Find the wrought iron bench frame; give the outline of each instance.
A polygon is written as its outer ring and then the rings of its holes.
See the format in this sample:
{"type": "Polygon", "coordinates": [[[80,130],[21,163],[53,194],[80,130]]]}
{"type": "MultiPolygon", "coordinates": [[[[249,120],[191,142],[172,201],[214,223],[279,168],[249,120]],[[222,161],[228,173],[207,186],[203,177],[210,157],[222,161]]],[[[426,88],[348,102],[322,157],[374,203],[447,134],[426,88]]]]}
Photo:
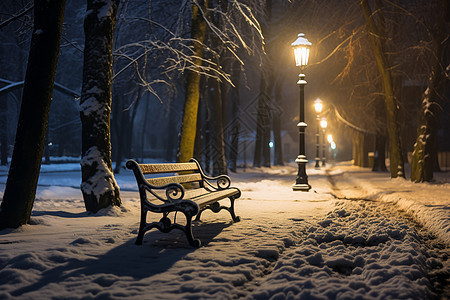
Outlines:
{"type": "Polygon", "coordinates": [[[207,209],[217,213],[224,209],[230,213],[233,221],[237,223],[241,219],[236,215],[234,209],[235,199],[240,197],[241,193],[239,189],[231,186],[231,179],[225,175],[210,177],[205,174],[197,160],[192,159],[187,163],[138,164],[135,160],[128,160],[126,164],[127,168],[133,171],[139,189],[141,208],[140,224],[136,244],[141,245],[145,233],[155,227],[163,233],[168,233],[174,229],[178,229],[184,232],[190,245],[196,247],[201,247],[201,241],[194,238],[192,230],[192,219],[195,215],[198,222],[203,211],[207,209]],[[173,222],[168,216],[172,212],[182,212],[186,218],[185,226],[176,222],[176,215],[173,222]],[[147,222],[147,212],[160,213],[164,214],[158,222],[147,222]],[[219,200],[230,199],[230,207],[220,205],[219,200]],[[146,175],[166,175],[173,172],[174,175],[147,178],[146,175]]]}

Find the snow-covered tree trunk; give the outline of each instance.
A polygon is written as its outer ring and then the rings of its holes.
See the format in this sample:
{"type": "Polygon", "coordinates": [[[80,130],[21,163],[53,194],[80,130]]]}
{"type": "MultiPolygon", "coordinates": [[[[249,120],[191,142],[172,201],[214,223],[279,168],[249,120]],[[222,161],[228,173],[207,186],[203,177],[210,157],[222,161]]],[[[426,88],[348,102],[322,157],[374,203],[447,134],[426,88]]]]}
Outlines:
{"type": "Polygon", "coordinates": [[[436,145],[435,141],[436,137],[438,122],[438,116],[439,112],[438,105],[436,101],[436,92],[431,92],[430,83],[422,98],[421,116],[417,132],[417,135],[412,158],[411,169],[411,181],[418,182],[431,181],[433,178],[433,158],[436,151],[436,145]]]}
{"type": "Polygon", "coordinates": [[[433,54],[430,55],[431,61],[431,72],[428,83],[428,87],[422,96],[421,111],[421,116],[418,127],[416,141],[413,153],[411,169],[411,181],[418,182],[431,181],[433,178],[434,164],[437,158],[437,132],[439,124],[439,114],[441,109],[440,104],[445,85],[448,79],[445,75],[445,71],[450,72],[450,65],[446,71],[442,65],[443,57],[443,49],[449,46],[448,36],[445,32],[445,13],[450,5],[441,0],[442,6],[438,9],[439,16],[436,23],[436,28],[431,29],[433,44],[433,54]]]}
{"type": "MultiPolygon", "coordinates": [[[[404,161],[402,152],[398,119],[398,107],[396,98],[394,93],[392,77],[385,53],[383,40],[386,36],[384,28],[383,19],[381,16],[377,19],[381,20],[380,24],[376,24],[370,7],[367,0],[362,0],[360,5],[365,16],[369,32],[368,33],[376,61],[383,83],[385,101],[387,117],[386,119],[387,123],[390,151],[390,166],[391,178],[405,177],[404,170],[404,161]]],[[[378,9],[377,9],[378,16],[382,12],[378,9]]]]}
{"type": "Polygon", "coordinates": [[[28,223],[34,202],[41,163],[43,154],[45,138],[57,64],[64,13],[65,0],[34,0],[34,26],[30,49],[17,131],[13,155],[4,195],[0,211],[0,228],[15,228],[24,224],[28,223]]]}
{"type": "Polygon", "coordinates": [[[113,59],[112,55],[113,41],[113,35],[118,5],[121,0],[87,0],[87,11],[84,23],[85,41],[82,90],[80,115],[82,124],[82,156],[81,163],[82,178],[81,189],[87,211],[95,213],[100,209],[113,205],[120,206],[121,202],[119,190],[112,171],[110,133],[111,96],[112,68],[113,59]]]}
{"type": "MultiPolygon", "coordinates": [[[[198,109],[200,94],[200,73],[198,72],[189,70],[187,73],[185,101],[179,149],[177,156],[177,162],[187,162],[193,155],[195,142],[197,118],[198,109]]],[[[198,5],[193,2],[192,9],[192,20],[191,35],[194,42],[193,49],[193,53],[196,58],[194,61],[197,66],[201,66],[204,51],[203,46],[206,30],[206,23],[201,13],[206,13],[206,10],[208,2],[207,0],[198,0],[198,5]]]]}

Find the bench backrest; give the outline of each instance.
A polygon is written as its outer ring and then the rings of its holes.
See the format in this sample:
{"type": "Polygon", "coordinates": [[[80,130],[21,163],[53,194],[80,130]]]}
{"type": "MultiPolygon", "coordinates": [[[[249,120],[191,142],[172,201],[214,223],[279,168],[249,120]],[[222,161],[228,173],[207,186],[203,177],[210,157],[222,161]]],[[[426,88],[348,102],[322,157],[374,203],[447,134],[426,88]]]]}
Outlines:
{"type": "Polygon", "coordinates": [[[202,178],[199,168],[195,162],[190,162],[188,163],[173,163],[151,164],[139,164],[139,168],[144,175],[157,174],[178,173],[177,175],[173,175],[157,177],[153,178],[146,178],[146,181],[150,184],[156,186],[162,186],[171,183],[177,183],[181,184],[185,183],[200,182],[202,178]]]}

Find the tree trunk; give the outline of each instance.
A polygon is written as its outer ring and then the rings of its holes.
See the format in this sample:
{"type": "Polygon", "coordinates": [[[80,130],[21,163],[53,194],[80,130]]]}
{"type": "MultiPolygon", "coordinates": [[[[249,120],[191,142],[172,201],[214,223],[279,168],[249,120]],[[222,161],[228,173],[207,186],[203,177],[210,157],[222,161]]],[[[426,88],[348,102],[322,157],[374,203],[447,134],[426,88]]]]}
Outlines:
{"type": "Polygon", "coordinates": [[[441,63],[443,59],[443,51],[448,43],[448,36],[445,32],[445,13],[449,7],[448,1],[442,1],[442,7],[439,8],[439,15],[436,28],[432,32],[433,49],[434,53],[430,55],[431,61],[431,72],[428,83],[428,87],[422,96],[421,111],[421,117],[418,126],[416,142],[414,148],[412,160],[411,181],[418,182],[431,181],[433,178],[433,172],[436,168],[435,164],[437,159],[437,132],[439,124],[439,115],[441,108],[440,104],[447,80],[445,76],[445,71],[441,63]]]}
{"type": "Polygon", "coordinates": [[[8,113],[7,111],[8,107],[7,102],[7,98],[8,97],[4,96],[0,98],[0,145],[1,143],[0,152],[0,165],[4,165],[3,166],[7,165],[8,161],[8,113]]]}
{"type": "MultiPolygon", "coordinates": [[[[193,155],[195,140],[197,119],[198,107],[200,92],[199,88],[200,82],[200,73],[195,71],[187,71],[186,88],[184,111],[181,132],[179,151],[177,154],[177,162],[187,162],[193,155]]],[[[192,6],[192,21],[191,36],[194,41],[194,55],[198,58],[194,60],[195,65],[200,66],[202,65],[201,58],[203,58],[203,47],[202,43],[204,42],[206,30],[206,23],[198,6],[194,3],[192,6]]],[[[198,4],[205,13],[208,0],[199,0],[198,4]]]]}
{"type": "MultiPolygon", "coordinates": [[[[281,124],[281,111],[274,108],[272,115],[273,128],[274,142],[274,165],[284,165],[284,161],[282,151],[282,147],[281,124]]],[[[281,80],[277,80],[275,87],[275,98],[276,108],[277,108],[281,105],[282,84],[281,80]]]]}
{"type": "Polygon", "coordinates": [[[236,61],[232,64],[232,68],[231,73],[233,82],[235,83],[235,87],[230,89],[231,107],[231,128],[229,136],[230,137],[229,144],[229,169],[233,172],[237,172],[237,159],[239,151],[239,134],[240,128],[238,112],[239,104],[240,101],[239,88],[240,70],[241,72],[240,63],[236,61]]]}
{"type": "Polygon", "coordinates": [[[50,158],[50,150],[48,144],[49,143],[48,136],[48,130],[46,130],[46,133],[44,145],[44,164],[49,164],[51,163],[50,158]]]}
{"type": "Polygon", "coordinates": [[[359,160],[360,162],[359,154],[360,154],[358,150],[360,141],[359,140],[359,134],[358,136],[357,132],[353,132],[352,135],[352,155],[353,165],[358,166],[359,166],[359,160]]]}
{"type": "Polygon", "coordinates": [[[364,157],[363,151],[364,137],[362,133],[355,131],[353,133],[353,165],[361,167],[363,167],[363,155],[364,157]]]}
{"type": "Polygon", "coordinates": [[[116,165],[114,171],[115,174],[121,173],[120,172],[125,155],[125,147],[130,147],[131,143],[130,118],[130,114],[129,110],[120,109],[122,110],[117,114],[120,114],[120,122],[121,126],[119,128],[117,136],[115,161],[116,165]]]}
{"type": "Polygon", "coordinates": [[[369,161],[368,156],[369,148],[370,136],[371,135],[356,131],[353,134],[353,158],[354,162],[353,164],[360,167],[369,167],[369,161]]]}
{"type": "Polygon", "coordinates": [[[375,119],[377,124],[381,124],[377,128],[377,132],[375,138],[375,143],[374,162],[373,166],[372,171],[377,172],[387,172],[386,163],[386,133],[385,129],[386,119],[385,107],[382,101],[377,99],[374,105],[375,115],[375,119]]]}
{"type": "MultiPolygon", "coordinates": [[[[202,166],[203,164],[203,150],[205,146],[204,141],[203,129],[204,129],[203,115],[202,111],[204,107],[204,103],[205,99],[204,97],[204,93],[200,96],[199,103],[197,116],[196,135],[195,139],[194,152],[193,156],[202,166]]],[[[204,90],[204,87],[201,89],[204,90]]]]}
{"type": "MultiPolygon", "coordinates": [[[[119,136],[121,120],[120,112],[120,108],[121,97],[115,90],[116,84],[112,88],[113,92],[112,93],[113,96],[111,113],[111,135],[112,153],[112,157],[116,164],[116,168],[118,163],[118,156],[120,156],[120,147],[119,136]]],[[[116,169],[114,170],[114,174],[116,174],[116,169]]]]}
{"type": "Polygon", "coordinates": [[[134,105],[131,110],[130,115],[130,125],[128,129],[128,134],[127,141],[129,142],[129,146],[125,148],[124,153],[125,157],[129,158],[134,157],[135,157],[133,149],[134,141],[133,137],[134,135],[134,129],[136,117],[138,111],[139,105],[134,105]]]}
{"type": "Polygon", "coordinates": [[[256,130],[256,135],[254,156],[254,160],[253,165],[256,167],[261,167],[261,165],[268,167],[270,167],[270,150],[269,146],[270,138],[270,118],[268,102],[268,97],[266,93],[267,87],[265,75],[261,71],[260,86],[260,91],[258,101],[257,119],[256,130]]]}
{"type": "Polygon", "coordinates": [[[368,168],[369,166],[369,147],[371,136],[372,135],[366,134],[361,134],[363,140],[361,152],[362,152],[362,163],[361,167],[368,168]]]}
{"type": "Polygon", "coordinates": [[[211,120],[210,111],[209,111],[205,121],[204,128],[205,128],[204,133],[205,131],[204,137],[204,141],[205,145],[204,150],[205,161],[204,165],[204,169],[206,173],[211,174],[211,169],[210,167],[212,154],[212,150],[211,143],[212,145],[211,130],[211,120]]]}
{"type": "MultiPolygon", "coordinates": [[[[7,100],[8,100],[6,95],[0,95],[0,165],[6,166],[8,162],[8,110],[7,112],[8,107],[7,100]]],[[[3,51],[3,47],[0,47],[0,57],[6,57],[5,52],[7,51],[3,51]]],[[[1,75],[2,77],[6,74],[2,72],[1,75]]]]}
{"type": "Polygon", "coordinates": [[[149,99],[145,99],[144,101],[145,101],[143,121],[140,125],[141,125],[141,132],[139,136],[140,138],[139,154],[140,160],[143,164],[145,153],[144,154],[145,147],[145,138],[147,133],[146,131],[147,127],[146,123],[148,119],[149,111],[149,99]]]}
{"type": "MultiPolygon", "coordinates": [[[[375,58],[383,83],[387,118],[387,124],[390,149],[390,166],[391,178],[401,177],[405,178],[404,169],[404,163],[399,132],[398,117],[398,107],[393,88],[391,72],[385,54],[382,40],[381,39],[386,37],[383,25],[377,26],[374,20],[372,12],[367,0],[362,0],[360,5],[365,16],[369,31],[369,39],[374,52],[375,58]]],[[[381,14],[381,10],[376,13],[381,14]]]]}
{"type": "MultiPolygon", "coordinates": [[[[212,155],[213,175],[216,176],[222,174],[227,174],[227,165],[225,149],[225,137],[224,120],[226,120],[226,105],[225,101],[226,91],[225,84],[221,84],[219,79],[213,78],[209,78],[209,100],[211,111],[211,123],[212,133],[211,137],[212,141],[211,146],[212,155]]],[[[216,34],[211,31],[209,33],[210,43],[210,47],[218,51],[219,55],[215,56],[211,59],[226,72],[229,68],[227,61],[230,57],[230,53],[222,46],[222,42],[216,34]]],[[[217,8],[217,5],[221,5],[221,10],[226,14],[227,6],[227,1],[220,1],[216,4],[212,0],[209,4],[209,10],[212,11],[217,8]]],[[[219,28],[223,25],[219,22],[218,14],[210,12],[208,16],[209,21],[219,28]]]]}
{"type": "Polygon", "coordinates": [[[64,13],[65,1],[51,0],[34,0],[34,26],[30,49],[17,131],[14,150],[0,213],[0,228],[15,228],[29,222],[30,217],[35,197],[40,168],[42,159],[51,101],[58,57],[64,13]]]}
{"type": "MultiPolygon", "coordinates": [[[[258,100],[262,101],[262,111],[258,111],[258,114],[262,112],[262,123],[258,124],[262,127],[262,139],[261,143],[262,149],[262,162],[264,167],[271,167],[271,151],[270,147],[271,131],[272,126],[270,109],[271,105],[274,73],[270,62],[266,62],[261,68],[261,74],[260,99],[258,100]]],[[[269,35],[269,29],[272,25],[272,0],[266,0],[265,6],[266,16],[265,14],[266,21],[261,22],[262,33],[267,36],[269,35]]],[[[269,43],[267,47],[269,53],[273,53],[272,49],[274,45],[269,43]]],[[[265,59],[270,60],[269,55],[266,55],[265,59]]]]}
{"type": "Polygon", "coordinates": [[[209,80],[210,84],[209,85],[209,100],[211,104],[211,110],[212,116],[211,120],[212,130],[212,149],[213,177],[221,174],[227,174],[227,168],[225,154],[224,135],[222,114],[222,100],[221,96],[220,85],[217,79],[211,78],[209,80]]]}
{"type": "Polygon", "coordinates": [[[167,131],[167,137],[166,150],[165,159],[168,163],[174,161],[175,157],[175,151],[177,139],[178,130],[177,129],[177,122],[173,120],[171,116],[172,114],[176,114],[176,103],[175,99],[170,100],[168,116],[169,120],[167,131]]]}
{"type": "Polygon", "coordinates": [[[375,138],[375,145],[374,162],[373,166],[372,171],[377,172],[387,172],[386,164],[385,163],[386,155],[385,151],[386,145],[386,136],[383,134],[377,133],[376,137],[375,138]]]}
{"type": "Polygon", "coordinates": [[[81,189],[87,211],[95,213],[100,209],[111,205],[120,206],[121,202],[119,190],[112,171],[110,133],[111,96],[112,68],[113,59],[112,54],[114,28],[119,0],[87,0],[87,12],[84,23],[85,41],[83,73],[82,92],[80,104],[81,108],[80,114],[82,125],[82,157],[81,162],[82,180],[81,189]]]}

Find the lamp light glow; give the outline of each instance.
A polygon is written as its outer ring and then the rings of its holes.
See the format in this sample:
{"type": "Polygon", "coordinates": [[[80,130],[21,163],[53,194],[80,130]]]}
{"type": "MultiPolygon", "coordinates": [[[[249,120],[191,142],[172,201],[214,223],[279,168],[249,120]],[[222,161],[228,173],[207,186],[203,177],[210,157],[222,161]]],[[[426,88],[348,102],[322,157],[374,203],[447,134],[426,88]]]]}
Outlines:
{"type": "Polygon", "coordinates": [[[328,134],[327,139],[329,143],[332,143],[333,142],[333,138],[331,134],[328,134]]]}
{"type": "Polygon", "coordinates": [[[305,38],[303,33],[299,33],[297,38],[291,45],[294,51],[296,66],[303,67],[307,65],[308,63],[310,48],[312,44],[305,38]]]}
{"type": "Polygon", "coordinates": [[[314,102],[314,107],[317,114],[320,114],[321,113],[323,109],[322,100],[318,98],[314,102]]]}

